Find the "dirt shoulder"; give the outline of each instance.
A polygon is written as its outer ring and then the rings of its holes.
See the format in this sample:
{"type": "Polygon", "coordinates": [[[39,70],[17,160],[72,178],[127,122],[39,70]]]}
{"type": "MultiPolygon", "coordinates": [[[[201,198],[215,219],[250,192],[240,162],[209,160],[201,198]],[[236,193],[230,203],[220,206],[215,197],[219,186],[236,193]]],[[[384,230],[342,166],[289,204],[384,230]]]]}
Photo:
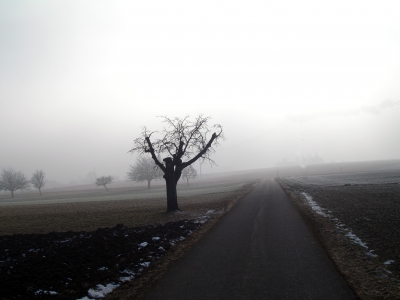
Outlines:
{"type": "Polygon", "coordinates": [[[289,180],[277,180],[291,199],[340,272],[360,299],[400,299],[400,293],[400,252],[400,220],[399,216],[400,208],[400,186],[390,185],[368,185],[324,187],[307,185],[296,183],[289,180]],[[310,199],[315,202],[310,205],[310,199]],[[310,197],[308,201],[306,195],[310,197]]]}

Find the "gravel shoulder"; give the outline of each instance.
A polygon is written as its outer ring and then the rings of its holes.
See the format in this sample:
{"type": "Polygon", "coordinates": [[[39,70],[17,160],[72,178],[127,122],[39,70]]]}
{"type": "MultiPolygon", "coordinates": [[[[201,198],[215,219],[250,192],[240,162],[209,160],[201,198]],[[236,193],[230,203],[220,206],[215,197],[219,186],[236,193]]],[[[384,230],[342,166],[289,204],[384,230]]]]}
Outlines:
{"type": "Polygon", "coordinates": [[[400,184],[348,184],[332,186],[326,186],[307,184],[286,178],[278,180],[322,244],[340,272],[360,299],[400,299],[400,184]]]}

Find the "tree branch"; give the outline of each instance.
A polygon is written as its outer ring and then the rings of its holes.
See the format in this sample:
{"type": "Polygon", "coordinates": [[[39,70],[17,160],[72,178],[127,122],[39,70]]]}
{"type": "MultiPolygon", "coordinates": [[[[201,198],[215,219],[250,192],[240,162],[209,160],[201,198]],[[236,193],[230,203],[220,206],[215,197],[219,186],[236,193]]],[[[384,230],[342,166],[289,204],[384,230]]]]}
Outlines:
{"type": "Polygon", "coordinates": [[[211,146],[213,142],[219,136],[215,133],[214,132],[211,138],[204,148],[200,151],[197,155],[187,162],[182,163],[181,166],[182,169],[190,165],[205,154],[211,146]]]}
{"type": "Polygon", "coordinates": [[[152,144],[151,144],[149,136],[145,136],[147,137],[145,139],[148,145],[149,149],[145,150],[145,152],[147,152],[151,154],[152,158],[154,161],[160,168],[164,173],[166,172],[166,168],[165,167],[158,159],[155,154],[155,152],[152,144]]]}

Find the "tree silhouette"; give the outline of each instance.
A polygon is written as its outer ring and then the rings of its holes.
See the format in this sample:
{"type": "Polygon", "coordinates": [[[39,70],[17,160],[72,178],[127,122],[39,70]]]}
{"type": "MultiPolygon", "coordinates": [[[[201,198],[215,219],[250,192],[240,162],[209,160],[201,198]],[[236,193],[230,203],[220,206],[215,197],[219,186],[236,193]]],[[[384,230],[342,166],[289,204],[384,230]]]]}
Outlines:
{"type": "Polygon", "coordinates": [[[106,186],[107,184],[111,184],[113,181],[113,177],[111,176],[102,176],[95,179],[97,180],[95,182],[96,186],[104,186],[107,191],[108,191],[108,188],[106,186]]]}
{"type": "Polygon", "coordinates": [[[165,116],[161,117],[165,128],[160,132],[150,131],[144,126],[141,136],[134,140],[134,147],[129,152],[142,154],[149,153],[157,166],[162,170],[166,184],[167,196],[167,211],[174,211],[179,210],[177,199],[177,193],[176,186],[182,174],[183,169],[187,167],[199,159],[208,161],[212,164],[216,163],[210,158],[211,154],[215,152],[213,146],[218,145],[219,140],[224,138],[222,126],[217,124],[209,127],[208,123],[210,118],[199,115],[195,120],[191,121],[188,116],[181,118],[170,118],[165,116]],[[169,155],[163,159],[164,164],[156,157],[163,154],[169,155]]]}
{"type": "Polygon", "coordinates": [[[21,172],[14,171],[13,169],[9,169],[7,170],[3,170],[3,171],[0,182],[0,188],[11,192],[11,197],[14,198],[14,192],[17,190],[21,189],[21,190],[25,189],[29,187],[29,182],[26,178],[24,174],[21,172]]]}
{"type": "Polygon", "coordinates": [[[141,182],[142,181],[147,181],[148,183],[148,189],[150,189],[150,182],[154,179],[159,179],[162,177],[163,173],[161,169],[157,166],[151,157],[144,157],[142,156],[137,159],[135,165],[131,166],[129,171],[127,174],[128,179],[135,181],[141,182]]]}
{"type": "Polygon", "coordinates": [[[189,180],[192,178],[196,178],[197,176],[197,172],[191,164],[190,166],[186,167],[182,172],[182,177],[186,179],[187,183],[188,187],[189,185],[189,180]]]}
{"type": "Polygon", "coordinates": [[[40,196],[41,194],[41,188],[45,186],[45,180],[44,182],[45,174],[43,171],[44,170],[36,170],[34,174],[32,176],[30,182],[33,186],[39,190],[40,196]]]}

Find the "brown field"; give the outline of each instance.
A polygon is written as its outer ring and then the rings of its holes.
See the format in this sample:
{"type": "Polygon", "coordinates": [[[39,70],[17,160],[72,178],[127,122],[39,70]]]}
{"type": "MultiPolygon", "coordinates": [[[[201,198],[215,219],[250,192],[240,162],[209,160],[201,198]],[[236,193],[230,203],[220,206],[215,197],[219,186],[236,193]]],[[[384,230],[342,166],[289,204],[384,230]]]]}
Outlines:
{"type": "MultiPolygon", "coordinates": [[[[248,189],[239,187],[233,191],[179,197],[178,201],[180,206],[181,212],[175,213],[166,213],[166,197],[142,199],[124,200],[77,202],[64,203],[0,206],[0,235],[13,234],[40,233],[47,233],[53,231],[61,232],[68,231],[89,231],[104,227],[112,227],[121,223],[129,227],[153,224],[160,224],[172,221],[187,219],[193,219],[205,214],[208,210],[212,210],[222,213],[228,210],[233,204],[248,189]]],[[[243,182],[242,186],[247,184],[243,182]]]]}

